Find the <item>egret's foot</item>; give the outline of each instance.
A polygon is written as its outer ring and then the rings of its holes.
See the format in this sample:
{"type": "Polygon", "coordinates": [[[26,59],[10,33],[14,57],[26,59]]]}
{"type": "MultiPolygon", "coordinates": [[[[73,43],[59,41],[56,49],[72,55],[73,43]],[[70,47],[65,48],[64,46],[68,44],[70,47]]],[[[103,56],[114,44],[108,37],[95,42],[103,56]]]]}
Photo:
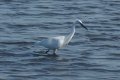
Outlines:
{"type": "Polygon", "coordinates": [[[56,49],[54,50],[53,51],[53,56],[57,56],[56,51],[57,53],[57,49],[56,49]]]}
{"type": "Polygon", "coordinates": [[[55,53],[53,53],[53,56],[59,56],[55,53]]]}
{"type": "Polygon", "coordinates": [[[48,50],[44,53],[48,54],[49,50],[48,50]]]}

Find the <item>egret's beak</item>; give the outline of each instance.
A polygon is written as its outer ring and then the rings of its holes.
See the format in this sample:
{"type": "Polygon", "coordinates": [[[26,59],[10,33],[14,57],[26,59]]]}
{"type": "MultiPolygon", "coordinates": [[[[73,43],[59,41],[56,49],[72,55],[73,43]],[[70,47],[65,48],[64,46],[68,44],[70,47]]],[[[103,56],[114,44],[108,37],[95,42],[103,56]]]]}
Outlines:
{"type": "Polygon", "coordinates": [[[87,30],[89,29],[81,23],[80,24],[81,26],[87,30]]]}
{"type": "Polygon", "coordinates": [[[83,25],[82,21],[78,19],[77,21],[78,21],[81,26],[87,30],[89,29],[87,27],[83,25]]]}

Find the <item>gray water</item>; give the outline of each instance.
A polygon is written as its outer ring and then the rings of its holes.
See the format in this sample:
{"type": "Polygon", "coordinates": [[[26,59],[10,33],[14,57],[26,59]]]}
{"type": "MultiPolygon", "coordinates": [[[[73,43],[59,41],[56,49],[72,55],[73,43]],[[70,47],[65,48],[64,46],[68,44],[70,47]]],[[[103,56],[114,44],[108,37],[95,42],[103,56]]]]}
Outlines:
{"type": "MultiPolygon", "coordinates": [[[[0,0],[0,80],[120,80],[120,0],[0,0]],[[67,35],[73,25],[73,23],[77,18],[81,19],[85,25],[89,30],[87,31],[77,26],[76,29],[76,33],[72,40],[71,40],[70,44],[65,47],[57,52],[58,57],[52,56],[40,56],[44,54],[45,48],[35,43],[43,39],[44,36],[50,36],[67,35]]],[[[53,53],[51,51],[49,54],[53,53]]]]}

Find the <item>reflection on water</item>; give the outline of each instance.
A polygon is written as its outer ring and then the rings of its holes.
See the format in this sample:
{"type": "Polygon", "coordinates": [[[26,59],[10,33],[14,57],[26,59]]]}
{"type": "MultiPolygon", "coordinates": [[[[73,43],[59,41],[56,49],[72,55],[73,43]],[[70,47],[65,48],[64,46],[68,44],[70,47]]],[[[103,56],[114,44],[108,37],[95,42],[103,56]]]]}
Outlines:
{"type": "MultiPolygon", "coordinates": [[[[50,0],[52,1],[47,0],[43,1],[39,0],[32,1],[34,0],[1,0],[0,3],[0,80],[21,80],[25,79],[32,80],[67,80],[65,79],[74,80],[120,80],[120,65],[118,61],[120,60],[120,36],[119,38],[120,32],[120,17],[119,19],[120,11],[120,0],[79,0],[50,0]],[[67,35],[67,32],[69,32],[73,22],[77,18],[82,20],[89,30],[87,31],[83,30],[82,28],[76,27],[76,33],[69,45],[62,49],[58,51],[57,56],[53,56],[45,54],[44,55],[45,49],[35,42],[42,40],[44,36],[67,35]]],[[[48,54],[52,54],[52,50],[51,52],[48,54]]]]}

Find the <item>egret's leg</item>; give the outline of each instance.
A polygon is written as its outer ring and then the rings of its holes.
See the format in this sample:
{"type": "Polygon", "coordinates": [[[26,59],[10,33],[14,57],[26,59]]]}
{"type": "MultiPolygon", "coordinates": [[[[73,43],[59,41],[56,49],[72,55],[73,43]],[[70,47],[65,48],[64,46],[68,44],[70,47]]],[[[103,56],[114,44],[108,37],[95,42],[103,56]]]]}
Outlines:
{"type": "Polygon", "coordinates": [[[53,53],[53,55],[56,55],[57,49],[55,49],[53,53]]]}
{"type": "Polygon", "coordinates": [[[49,52],[49,48],[45,53],[47,54],[49,52]]]}

